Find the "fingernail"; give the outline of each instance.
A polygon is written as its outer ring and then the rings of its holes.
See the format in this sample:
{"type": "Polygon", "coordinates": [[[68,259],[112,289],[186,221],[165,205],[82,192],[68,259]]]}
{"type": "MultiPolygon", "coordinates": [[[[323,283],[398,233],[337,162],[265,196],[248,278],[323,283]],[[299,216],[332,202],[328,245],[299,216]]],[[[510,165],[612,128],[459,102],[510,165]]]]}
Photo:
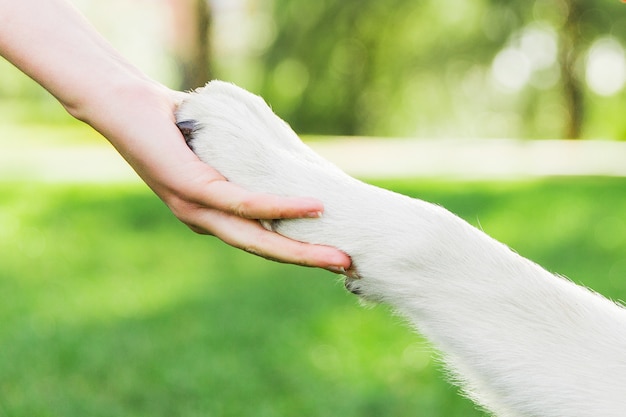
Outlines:
{"type": "Polygon", "coordinates": [[[346,270],[344,267],[338,266],[331,266],[327,268],[330,271],[338,274],[342,274],[342,275],[346,274],[346,270]]]}
{"type": "Polygon", "coordinates": [[[312,212],[306,213],[306,217],[309,218],[320,218],[322,216],[322,212],[320,211],[314,211],[316,212],[312,212]]]}

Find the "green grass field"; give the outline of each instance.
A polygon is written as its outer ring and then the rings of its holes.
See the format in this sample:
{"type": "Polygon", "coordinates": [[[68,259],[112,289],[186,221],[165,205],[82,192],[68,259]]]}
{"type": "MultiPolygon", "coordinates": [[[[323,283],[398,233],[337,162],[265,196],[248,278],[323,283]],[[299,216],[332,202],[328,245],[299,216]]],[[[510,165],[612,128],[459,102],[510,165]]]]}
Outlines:
{"type": "MultiPolygon", "coordinates": [[[[173,217],[157,198],[140,186],[57,186],[17,183],[0,185],[0,417],[72,416],[170,416],[330,416],[426,416],[467,417],[484,415],[447,383],[430,346],[384,307],[363,308],[333,275],[322,271],[272,263],[225,246],[215,239],[195,235],[173,217]]],[[[616,299],[626,299],[626,179],[576,178],[525,182],[463,183],[406,181],[380,182],[382,186],[441,204],[538,263],[616,299]]]]}

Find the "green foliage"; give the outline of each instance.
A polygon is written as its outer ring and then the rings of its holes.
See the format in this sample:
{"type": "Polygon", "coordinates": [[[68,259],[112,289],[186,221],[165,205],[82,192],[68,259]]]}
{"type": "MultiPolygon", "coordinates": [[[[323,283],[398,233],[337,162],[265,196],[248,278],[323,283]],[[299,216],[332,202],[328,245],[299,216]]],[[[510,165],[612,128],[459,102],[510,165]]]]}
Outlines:
{"type": "MultiPolygon", "coordinates": [[[[623,90],[604,97],[587,86],[585,67],[593,47],[599,40],[610,41],[623,56],[626,37],[626,6],[619,0],[536,0],[528,1],[478,0],[469,1],[403,0],[265,0],[256,2],[254,10],[235,24],[229,19],[237,13],[225,12],[225,24],[215,25],[216,30],[235,25],[246,26],[235,36],[227,32],[215,34],[214,39],[237,38],[233,45],[215,45],[211,64],[217,77],[233,81],[263,95],[278,113],[300,133],[421,137],[604,138],[626,140],[626,119],[622,116],[626,101],[623,90]],[[518,89],[503,88],[493,77],[494,62],[502,51],[511,50],[519,51],[527,34],[533,31],[543,32],[544,40],[524,46],[526,55],[550,51],[550,38],[557,43],[557,60],[542,68],[534,68],[523,86],[518,89]]],[[[162,82],[183,78],[181,62],[174,63],[166,51],[172,46],[150,31],[136,31],[122,24],[114,10],[92,0],[83,2],[89,18],[103,28],[106,36],[134,62],[142,64],[142,52],[151,57],[148,74],[158,74],[162,82]],[[126,45],[142,45],[137,50],[126,45]]],[[[72,119],[53,98],[31,80],[0,58],[0,123],[71,123],[72,119]]],[[[155,11],[170,15],[169,5],[132,6],[126,16],[147,16],[139,26],[158,27],[155,11]]],[[[207,47],[198,42],[191,54],[203,57],[207,47]]],[[[187,75],[205,73],[207,68],[186,67],[187,75]]],[[[505,75],[516,72],[515,61],[501,70],[505,75]]],[[[188,2],[178,2],[176,7],[189,7],[188,2]]]]}
{"type": "MultiPolygon", "coordinates": [[[[215,240],[193,234],[175,220],[158,199],[142,188],[111,186],[58,187],[23,184],[2,184],[0,191],[0,397],[0,416],[270,416],[351,416],[412,415],[469,417],[483,415],[444,381],[430,347],[383,307],[364,309],[326,272],[272,263],[229,248],[215,240]]],[[[534,260],[617,299],[626,299],[626,220],[626,182],[622,179],[565,179],[526,183],[457,183],[394,181],[382,185],[444,205],[534,260]]]]}
{"type": "MultiPolygon", "coordinates": [[[[623,95],[608,99],[593,93],[585,87],[584,65],[587,52],[594,41],[603,37],[626,40],[626,21],[625,6],[616,0],[593,2],[570,0],[503,1],[499,0],[449,1],[370,0],[341,1],[274,0],[273,14],[276,27],[276,40],[262,58],[262,93],[277,111],[301,133],[392,136],[562,138],[571,123],[583,123],[583,137],[625,138],[626,121],[615,114],[626,105],[623,95]],[[518,48],[525,31],[536,29],[556,38],[559,48],[558,61],[534,71],[526,86],[517,92],[497,87],[491,74],[494,57],[507,46],[518,48]],[[580,102],[574,101],[567,89],[571,81],[577,93],[584,97],[580,102]],[[571,49],[566,49],[571,33],[576,34],[571,49]],[[592,115],[599,111],[603,113],[601,121],[592,115]],[[572,117],[572,107],[582,111],[572,117]]],[[[529,47],[532,54],[545,46],[540,44],[529,47]]]]}

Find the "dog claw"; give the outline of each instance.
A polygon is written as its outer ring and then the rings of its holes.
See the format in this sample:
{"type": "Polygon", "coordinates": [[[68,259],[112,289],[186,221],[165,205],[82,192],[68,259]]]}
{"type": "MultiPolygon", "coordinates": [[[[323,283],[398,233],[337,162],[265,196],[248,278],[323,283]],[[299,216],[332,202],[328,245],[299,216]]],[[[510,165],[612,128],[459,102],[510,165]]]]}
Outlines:
{"type": "Polygon", "coordinates": [[[195,131],[197,126],[197,122],[193,120],[184,120],[177,123],[176,124],[178,128],[182,134],[185,139],[186,143],[191,147],[190,142],[193,138],[193,134],[195,131]]]}
{"type": "Polygon", "coordinates": [[[336,266],[327,267],[329,268],[327,269],[337,274],[345,275],[346,274],[346,270],[344,267],[336,266]]]}
{"type": "Polygon", "coordinates": [[[346,289],[347,290],[353,294],[360,296],[362,295],[362,291],[355,285],[354,284],[354,280],[350,278],[348,278],[344,281],[344,285],[346,289]]]}

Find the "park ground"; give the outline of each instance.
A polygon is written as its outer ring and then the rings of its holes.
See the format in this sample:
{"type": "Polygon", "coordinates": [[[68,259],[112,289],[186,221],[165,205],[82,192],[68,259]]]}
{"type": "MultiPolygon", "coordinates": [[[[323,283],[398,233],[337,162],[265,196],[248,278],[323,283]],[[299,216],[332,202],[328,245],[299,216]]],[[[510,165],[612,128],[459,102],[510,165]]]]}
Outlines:
{"type": "MultiPolygon", "coordinates": [[[[434,349],[383,306],[363,308],[333,275],[323,271],[273,263],[230,248],[215,239],[194,234],[176,220],[103,139],[83,129],[41,129],[2,131],[0,156],[0,417],[43,416],[291,416],[383,416],[474,417],[484,415],[447,383],[434,349]]],[[[440,204],[544,267],[620,301],[626,298],[626,179],[618,162],[625,160],[622,144],[605,142],[425,141],[307,138],[315,149],[351,173],[383,187],[440,204]]]]}

